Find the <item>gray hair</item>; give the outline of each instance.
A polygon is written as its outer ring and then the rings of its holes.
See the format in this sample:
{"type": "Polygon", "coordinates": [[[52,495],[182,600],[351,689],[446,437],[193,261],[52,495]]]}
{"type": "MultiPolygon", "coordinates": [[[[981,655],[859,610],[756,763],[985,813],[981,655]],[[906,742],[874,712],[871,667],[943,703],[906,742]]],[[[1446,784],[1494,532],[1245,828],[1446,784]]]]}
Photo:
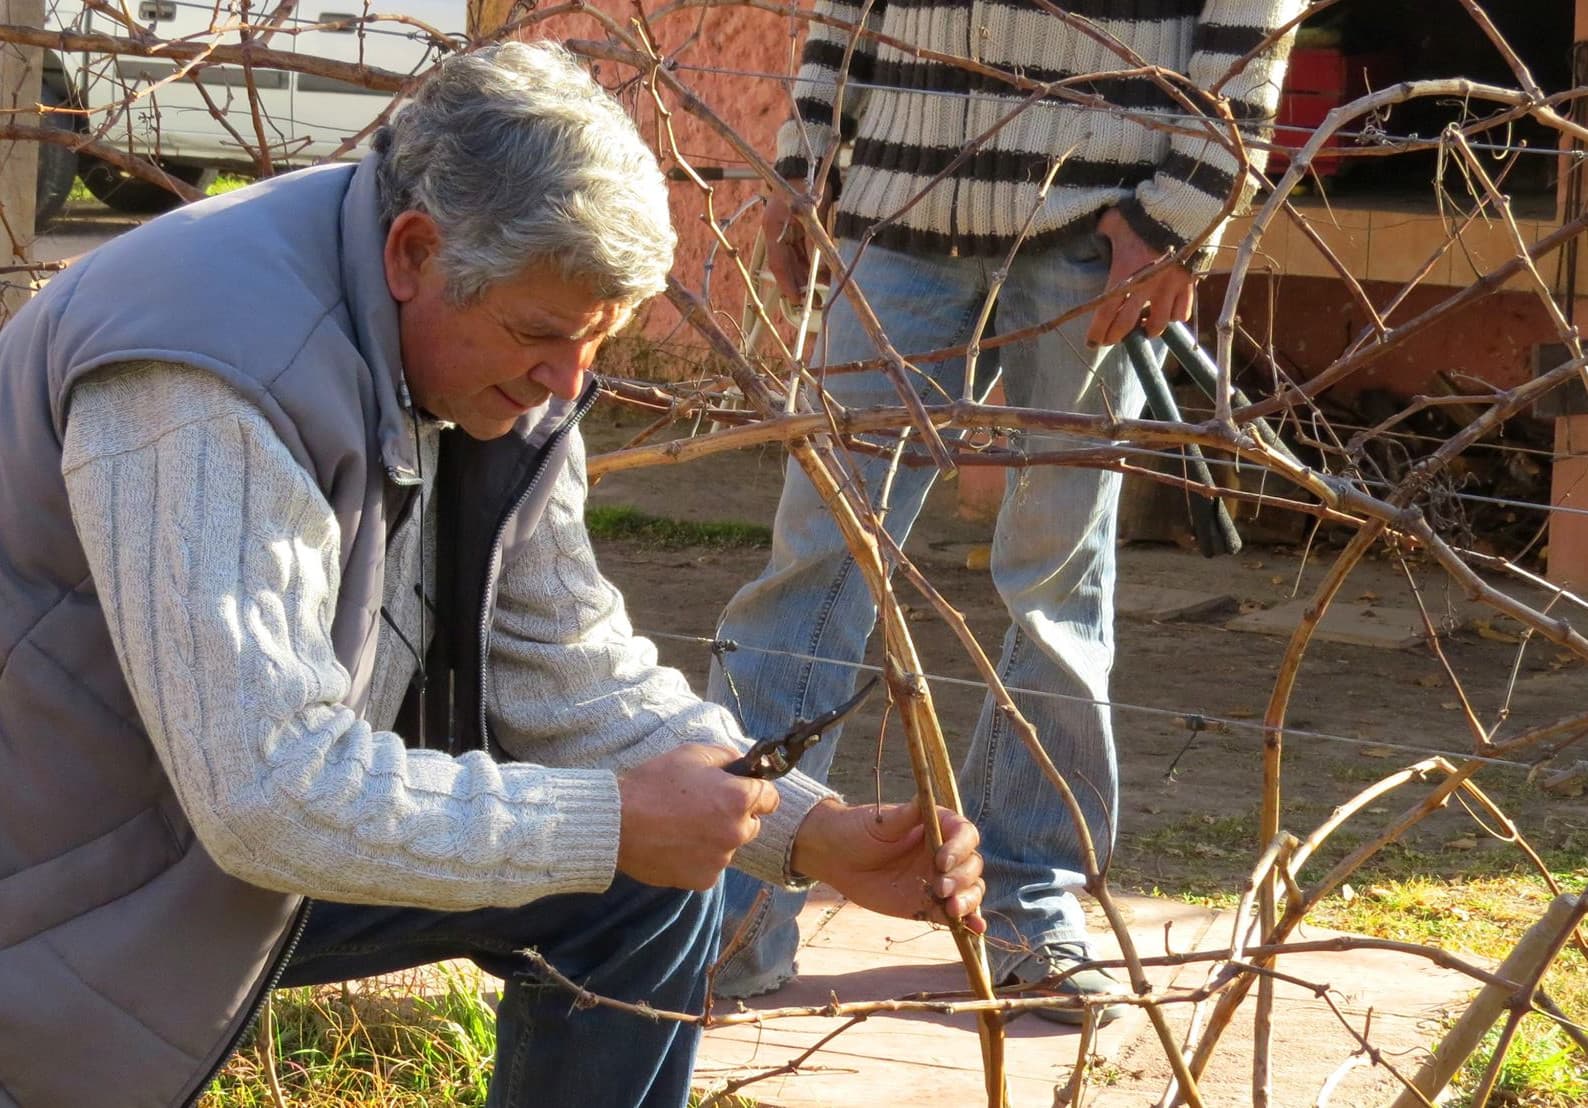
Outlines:
{"type": "Polygon", "coordinates": [[[375,143],[382,156],[378,176],[382,216],[388,224],[405,210],[418,210],[434,219],[444,239],[440,260],[450,298],[463,305],[474,301],[491,285],[519,274],[526,266],[550,263],[567,279],[590,283],[599,298],[635,303],[663,290],[677,240],[670,222],[665,183],[657,163],[629,117],[566,50],[556,44],[507,42],[446,59],[375,143]]]}

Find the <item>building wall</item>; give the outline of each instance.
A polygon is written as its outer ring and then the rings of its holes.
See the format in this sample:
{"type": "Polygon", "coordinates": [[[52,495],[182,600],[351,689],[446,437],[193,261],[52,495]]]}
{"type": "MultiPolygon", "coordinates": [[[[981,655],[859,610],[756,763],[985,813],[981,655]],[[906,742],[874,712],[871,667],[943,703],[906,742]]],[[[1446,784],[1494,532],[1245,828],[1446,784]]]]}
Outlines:
{"type": "MultiPolygon", "coordinates": [[[[1507,289],[1453,313],[1402,342],[1330,390],[1332,395],[1347,401],[1365,390],[1381,390],[1406,398],[1435,388],[1434,373],[1472,376],[1502,389],[1517,386],[1532,377],[1532,348],[1538,343],[1558,341],[1556,331],[1536,294],[1507,289]]],[[[1274,276],[1251,276],[1243,288],[1238,310],[1243,328],[1272,345],[1279,364],[1300,379],[1308,378],[1331,365],[1370,323],[1339,280],[1317,277],[1274,276]]],[[[1411,291],[1386,322],[1392,329],[1443,303],[1458,290],[1450,287],[1420,287],[1411,291]]],[[[1202,329],[1210,334],[1223,306],[1228,278],[1217,273],[1204,282],[1199,295],[1202,329]]],[[[1385,305],[1401,289],[1398,284],[1363,280],[1362,287],[1371,303],[1385,305]]]]}

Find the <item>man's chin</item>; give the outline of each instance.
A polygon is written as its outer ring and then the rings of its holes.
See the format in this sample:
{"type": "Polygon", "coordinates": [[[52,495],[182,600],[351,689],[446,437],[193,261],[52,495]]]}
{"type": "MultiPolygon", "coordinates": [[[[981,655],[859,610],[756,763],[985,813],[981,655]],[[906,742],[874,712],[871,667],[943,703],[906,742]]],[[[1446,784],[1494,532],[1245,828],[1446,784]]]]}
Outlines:
{"type": "Polygon", "coordinates": [[[460,421],[458,425],[470,437],[479,441],[488,441],[503,437],[513,429],[518,420],[499,420],[478,419],[472,420],[460,421]]]}

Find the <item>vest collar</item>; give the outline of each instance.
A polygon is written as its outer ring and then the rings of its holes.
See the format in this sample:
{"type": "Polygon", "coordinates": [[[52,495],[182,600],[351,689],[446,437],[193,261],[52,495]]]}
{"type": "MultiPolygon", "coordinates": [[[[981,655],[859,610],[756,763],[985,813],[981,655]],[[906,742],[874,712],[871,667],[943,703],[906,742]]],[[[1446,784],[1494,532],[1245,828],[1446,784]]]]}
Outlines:
{"type": "Polygon", "coordinates": [[[385,228],[380,217],[377,184],[378,154],[371,152],[358,163],[343,201],[341,212],[341,262],[348,307],[360,350],[371,370],[378,411],[378,436],[382,462],[393,482],[408,485],[420,483],[417,445],[410,416],[411,402],[402,367],[397,304],[391,297],[384,270],[385,228]]]}

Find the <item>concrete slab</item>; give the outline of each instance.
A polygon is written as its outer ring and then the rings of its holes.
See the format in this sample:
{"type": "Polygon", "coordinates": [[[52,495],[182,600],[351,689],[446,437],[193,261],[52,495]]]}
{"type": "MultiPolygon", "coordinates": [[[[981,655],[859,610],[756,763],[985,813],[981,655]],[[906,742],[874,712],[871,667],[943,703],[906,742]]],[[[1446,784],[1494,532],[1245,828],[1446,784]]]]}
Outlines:
{"type": "MultiPolygon", "coordinates": [[[[780,1074],[745,1087],[743,1093],[764,1105],[782,1108],[876,1104],[955,1105],[986,1103],[976,1022],[973,1017],[909,1013],[873,1017],[846,1031],[793,1074],[780,1074]]],[[[967,981],[948,933],[916,923],[879,916],[843,902],[829,890],[818,889],[803,915],[799,977],[777,992],[745,1003],[753,1009],[872,1000],[965,990],[967,981]]],[[[807,1017],[706,1032],[696,1071],[697,1084],[708,1089],[785,1066],[845,1023],[837,1018],[807,1017]]],[[[1075,1059],[1079,1032],[1027,1015],[1009,1024],[1006,1047],[1011,1108],[1049,1108],[1055,1084],[1065,1079],[1075,1059]]],[[[1196,945],[1215,913],[1201,907],[1143,899],[1127,907],[1145,952],[1161,954],[1166,933],[1178,949],[1196,945]]],[[[1144,1011],[1134,1010],[1102,1031],[1093,1051],[1106,1058],[1125,1048],[1148,1024],[1144,1011]]],[[[1169,968],[1152,973],[1156,985],[1168,988],[1182,970],[1169,968]]],[[[1100,951],[1118,956],[1111,942],[1100,942],[1100,951]]]]}
{"type": "Polygon", "coordinates": [[[1234,611],[1238,605],[1236,597],[1230,594],[1130,583],[1117,587],[1115,601],[1117,614],[1125,617],[1156,622],[1169,622],[1203,620],[1234,611]]]}
{"type": "MultiPolygon", "coordinates": [[[[978,1037],[970,1017],[880,1013],[846,1029],[838,1018],[815,1016],[707,1031],[696,1069],[697,1086],[710,1089],[760,1074],[772,1074],[741,1089],[765,1108],[873,1108],[881,1103],[960,1108],[985,1102],[978,1037]],[[833,1032],[840,1032],[793,1072],[783,1069],[833,1032]]],[[[810,1006],[964,989],[964,977],[947,933],[873,915],[820,890],[805,913],[799,977],[776,993],[746,1003],[752,1009],[810,1006]]],[[[1434,1026],[1442,1010],[1460,1004],[1469,990],[1465,978],[1406,955],[1359,952],[1293,956],[1279,969],[1307,981],[1330,985],[1335,1007],[1360,1031],[1371,1013],[1371,1041],[1404,1070],[1415,1070],[1418,1053],[1438,1037],[1434,1026]]],[[[1327,1003],[1306,989],[1284,983],[1278,991],[1273,1104],[1312,1104],[1326,1081],[1349,1060],[1357,1044],[1327,1003]]],[[[1098,1076],[1085,1102],[1099,1108],[1149,1105],[1160,1095],[1170,1073],[1161,1046],[1143,1010],[1135,1010],[1100,1033],[1092,1063],[1098,1076]]],[[[1026,1015],[1010,1023],[1006,1040],[1011,1108],[1050,1108],[1076,1061],[1078,1032],[1026,1015]]],[[[1224,947],[1230,939],[1231,914],[1170,901],[1129,897],[1122,899],[1133,939],[1142,955],[1224,947]]],[[[1205,1104],[1250,1104],[1251,1019],[1245,1015],[1232,1026],[1202,1084],[1205,1104]]],[[[1334,1108],[1385,1104],[1396,1080],[1384,1070],[1361,1066],[1344,1075],[1329,1101],[1334,1108]]],[[[1207,969],[1201,964],[1150,971],[1157,988],[1187,990],[1202,984],[1207,969]]],[[[1183,1036],[1190,1005],[1166,1007],[1177,1036],[1183,1036]]],[[[1115,943],[1098,930],[1098,950],[1117,956],[1115,943]]],[[[1314,939],[1333,934],[1313,929],[1304,937],[1314,939]]]]}
{"type": "MultiPolygon", "coordinates": [[[[1417,645],[1426,641],[1426,629],[1421,615],[1416,609],[1364,603],[1336,602],[1328,608],[1315,636],[1322,640],[1376,648],[1399,649],[1417,645]]],[[[1296,600],[1249,612],[1224,624],[1229,630],[1290,636],[1310,606],[1310,600],[1296,600]]]]}

